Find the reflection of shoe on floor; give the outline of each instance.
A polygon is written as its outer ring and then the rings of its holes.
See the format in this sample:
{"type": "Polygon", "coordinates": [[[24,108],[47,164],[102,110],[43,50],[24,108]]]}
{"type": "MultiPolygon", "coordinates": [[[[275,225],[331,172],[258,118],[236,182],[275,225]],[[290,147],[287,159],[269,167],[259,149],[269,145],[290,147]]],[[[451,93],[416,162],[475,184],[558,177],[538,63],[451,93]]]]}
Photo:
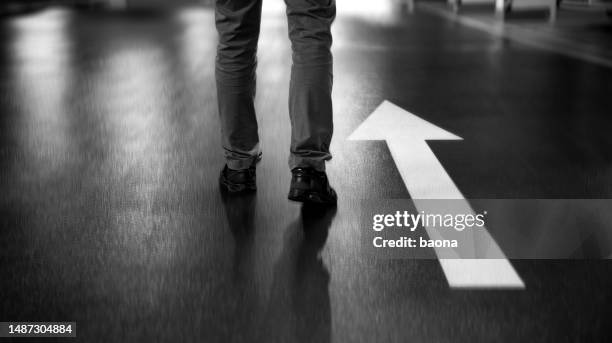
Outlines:
{"type": "Polygon", "coordinates": [[[256,171],[255,164],[246,169],[241,170],[237,170],[231,169],[226,165],[221,172],[220,180],[220,184],[223,189],[230,193],[243,193],[252,192],[256,190],[256,171]]]}
{"type": "Polygon", "coordinates": [[[318,171],[312,168],[294,168],[292,171],[292,179],[288,199],[299,202],[332,205],[337,204],[337,196],[335,191],[329,184],[326,173],[318,171]]]}

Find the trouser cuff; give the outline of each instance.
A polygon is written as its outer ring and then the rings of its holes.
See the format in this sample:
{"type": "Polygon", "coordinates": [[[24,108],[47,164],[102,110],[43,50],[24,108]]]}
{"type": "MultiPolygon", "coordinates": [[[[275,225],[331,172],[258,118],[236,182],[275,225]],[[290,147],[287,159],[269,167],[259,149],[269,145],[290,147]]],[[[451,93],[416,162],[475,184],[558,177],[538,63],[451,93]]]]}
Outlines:
{"type": "Polygon", "coordinates": [[[312,168],[316,170],[321,172],[325,172],[326,168],[325,167],[325,159],[312,159],[291,155],[289,159],[289,166],[291,170],[298,167],[305,168],[312,168]]]}

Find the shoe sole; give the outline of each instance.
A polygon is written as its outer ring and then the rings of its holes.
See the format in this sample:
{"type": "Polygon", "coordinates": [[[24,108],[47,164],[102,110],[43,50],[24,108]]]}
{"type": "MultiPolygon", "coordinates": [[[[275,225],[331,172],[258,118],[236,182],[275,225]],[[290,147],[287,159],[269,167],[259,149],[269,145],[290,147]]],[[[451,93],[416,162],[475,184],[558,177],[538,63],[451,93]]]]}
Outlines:
{"type": "Polygon", "coordinates": [[[289,200],[298,202],[307,203],[326,205],[336,205],[337,199],[322,196],[319,192],[308,191],[304,190],[296,189],[291,189],[288,196],[289,200]]]}

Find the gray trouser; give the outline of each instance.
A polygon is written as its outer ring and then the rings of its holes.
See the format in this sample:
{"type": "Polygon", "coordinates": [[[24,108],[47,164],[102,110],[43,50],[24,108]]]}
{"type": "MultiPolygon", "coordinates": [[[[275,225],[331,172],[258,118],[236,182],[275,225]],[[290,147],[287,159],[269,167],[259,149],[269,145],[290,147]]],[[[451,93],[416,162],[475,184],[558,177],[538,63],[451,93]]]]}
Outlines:
{"type": "MultiPolygon", "coordinates": [[[[289,112],[291,123],[291,139],[289,167],[312,167],[321,171],[325,170],[325,161],[332,159],[329,150],[333,129],[331,92],[332,88],[332,56],[330,51],[332,40],[330,29],[335,16],[335,0],[285,0],[292,51],[292,60],[291,79],[289,89],[289,112]]],[[[222,143],[228,166],[233,169],[246,169],[253,163],[259,153],[259,137],[254,105],[256,83],[257,45],[260,27],[262,0],[216,0],[215,22],[219,37],[216,62],[216,78],[218,103],[222,132],[222,143]]]]}

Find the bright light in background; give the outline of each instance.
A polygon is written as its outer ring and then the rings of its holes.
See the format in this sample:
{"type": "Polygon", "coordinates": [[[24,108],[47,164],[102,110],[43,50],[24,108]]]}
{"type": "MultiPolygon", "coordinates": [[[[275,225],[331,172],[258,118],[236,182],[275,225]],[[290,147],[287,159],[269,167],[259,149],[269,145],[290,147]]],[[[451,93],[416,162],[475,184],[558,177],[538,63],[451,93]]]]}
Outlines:
{"type": "Polygon", "coordinates": [[[40,67],[50,66],[53,67],[58,60],[66,56],[64,53],[69,42],[66,37],[66,25],[70,16],[70,13],[60,10],[49,10],[36,15],[20,17],[10,22],[18,37],[14,41],[13,49],[16,58],[22,62],[29,62],[31,66],[35,66],[32,62],[38,62],[40,67]]]}
{"type": "Polygon", "coordinates": [[[275,13],[284,12],[286,7],[286,6],[283,0],[264,0],[263,3],[262,8],[262,12],[265,13],[275,13]]]}
{"type": "Polygon", "coordinates": [[[395,5],[401,1],[399,0],[337,0],[337,11],[338,15],[347,16],[358,16],[368,18],[383,16],[387,16],[393,13],[394,9],[398,6],[395,5]]]}
{"type": "Polygon", "coordinates": [[[213,55],[214,57],[218,39],[217,33],[214,27],[214,12],[212,8],[206,8],[199,6],[194,7],[186,7],[177,12],[176,19],[184,29],[179,39],[181,56],[190,75],[196,70],[200,71],[209,69],[214,63],[214,59],[205,57],[213,55]]]}
{"type": "Polygon", "coordinates": [[[11,91],[15,92],[15,97],[19,103],[23,104],[17,117],[19,124],[18,134],[19,140],[31,172],[36,173],[40,177],[64,172],[65,164],[69,153],[75,149],[70,140],[66,95],[68,84],[72,76],[71,61],[72,52],[67,31],[67,27],[70,20],[70,13],[59,10],[49,10],[33,15],[21,17],[11,21],[11,28],[15,34],[11,46],[10,64],[12,64],[11,73],[15,86],[11,91]]]}
{"type": "MultiPolygon", "coordinates": [[[[377,17],[391,15],[394,11],[403,0],[336,0],[337,12],[338,16],[357,16],[371,19],[377,17]]],[[[263,0],[263,13],[279,13],[285,11],[286,6],[283,0],[263,0]]]]}

